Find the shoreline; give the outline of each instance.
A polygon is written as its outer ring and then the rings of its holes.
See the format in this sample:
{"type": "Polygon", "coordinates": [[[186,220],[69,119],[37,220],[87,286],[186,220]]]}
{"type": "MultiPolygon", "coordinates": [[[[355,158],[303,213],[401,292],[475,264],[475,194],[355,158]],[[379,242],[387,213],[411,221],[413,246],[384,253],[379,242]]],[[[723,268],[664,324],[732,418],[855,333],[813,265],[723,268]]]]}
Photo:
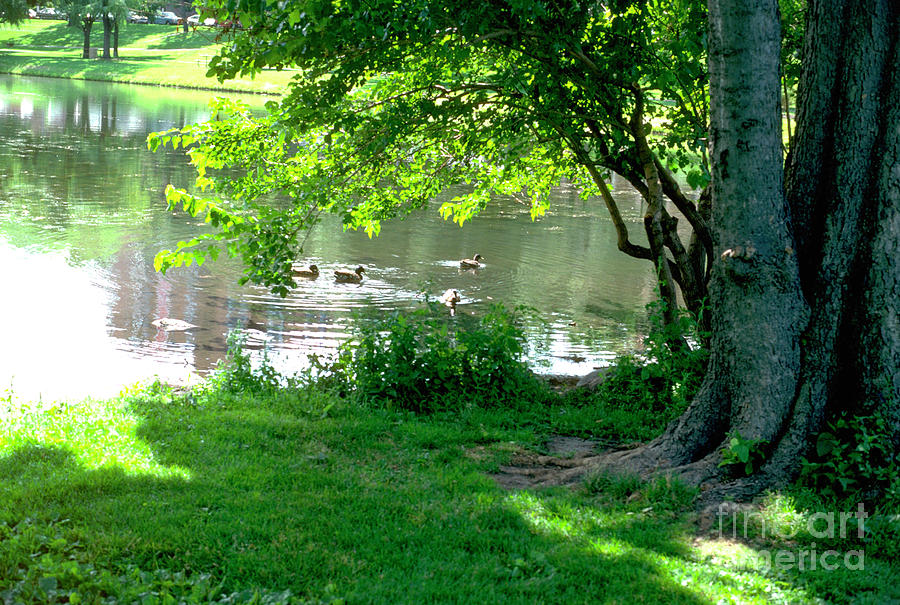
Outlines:
{"type": "MultiPolygon", "coordinates": [[[[58,21],[27,20],[18,25],[0,29],[0,73],[11,75],[164,87],[169,88],[280,97],[286,93],[288,85],[298,71],[291,69],[271,69],[249,76],[235,77],[222,82],[207,75],[210,60],[220,52],[228,41],[218,39],[214,32],[198,30],[185,33],[160,25],[129,25],[119,35],[118,58],[82,58],[83,39],[80,31],[58,21]]],[[[102,47],[102,29],[94,28],[89,45],[100,54],[102,47]]]]}
{"type": "MultiPolygon", "coordinates": [[[[78,80],[88,82],[119,84],[180,89],[199,91],[219,92],[233,94],[243,94],[273,97],[283,97],[283,92],[276,92],[227,87],[202,86],[186,85],[171,83],[146,82],[131,80],[79,77],[41,73],[33,73],[29,71],[8,71],[0,67],[0,75],[43,78],[65,80],[78,80]]],[[[2,57],[2,51],[0,51],[0,57],[2,57]]]]}

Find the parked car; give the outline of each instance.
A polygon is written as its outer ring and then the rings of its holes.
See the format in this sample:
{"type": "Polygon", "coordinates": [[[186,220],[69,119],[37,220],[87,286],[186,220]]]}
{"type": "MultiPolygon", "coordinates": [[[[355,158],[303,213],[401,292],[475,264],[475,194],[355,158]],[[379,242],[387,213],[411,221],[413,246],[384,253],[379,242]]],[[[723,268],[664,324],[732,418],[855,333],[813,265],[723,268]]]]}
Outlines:
{"type": "Polygon", "coordinates": [[[153,21],[156,24],[170,25],[174,25],[181,24],[183,20],[174,13],[175,12],[168,11],[162,11],[157,13],[153,21]]]}
{"type": "MultiPolygon", "coordinates": [[[[195,27],[199,26],[201,23],[199,14],[195,14],[188,17],[187,21],[189,26],[195,27]]],[[[208,27],[212,27],[216,25],[216,20],[210,17],[203,20],[201,24],[208,27]]]]}
{"type": "Polygon", "coordinates": [[[133,12],[129,12],[127,20],[129,23],[144,24],[150,23],[147,16],[133,12]]]}
{"type": "Polygon", "coordinates": [[[60,19],[65,20],[66,16],[61,12],[57,11],[55,8],[49,7],[47,8],[41,8],[36,11],[37,18],[42,19],[60,19]]]}

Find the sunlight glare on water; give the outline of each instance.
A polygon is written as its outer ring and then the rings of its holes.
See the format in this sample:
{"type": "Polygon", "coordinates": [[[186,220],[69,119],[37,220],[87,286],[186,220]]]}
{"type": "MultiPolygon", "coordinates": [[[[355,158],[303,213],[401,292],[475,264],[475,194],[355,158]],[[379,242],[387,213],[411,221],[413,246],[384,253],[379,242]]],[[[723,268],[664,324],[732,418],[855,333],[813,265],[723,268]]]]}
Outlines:
{"type": "Polygon", "coordinates": [[[31,399],[54,400],[66,397],[105,397],[117,394],[121,386],[156,374],[174,381],[187,378],[189,367],[178,363],[171,355],[154,359],[121,354],[115,338],[108,336],[108,310],[115,288],[94,265],[73,266],[67,251],[45,251],[37,253],[12,246],[0,239],[0,279],[4,292],[0,299],[0,317],[4,318],[3,344],[0,348],[0,393],[8,389],[17,396],[31,399]],[[20,288],[28,289],[26,295],[15,291],[20,288]]]}

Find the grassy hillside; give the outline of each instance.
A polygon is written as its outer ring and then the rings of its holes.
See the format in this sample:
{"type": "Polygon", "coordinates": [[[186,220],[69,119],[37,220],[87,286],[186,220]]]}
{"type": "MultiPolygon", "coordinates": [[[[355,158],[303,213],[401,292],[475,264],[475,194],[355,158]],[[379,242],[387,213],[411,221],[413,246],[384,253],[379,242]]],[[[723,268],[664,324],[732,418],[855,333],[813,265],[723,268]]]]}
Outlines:
{"type": "MultiPolygon", "coordinates": [[[[81,79],[273,94],[279,94],[294,73],[287,71],[268,71],[253,79],[239,79],[221,83],[206,76],[206,64],[228,38],[219,29],[206,27],[185,33],[173,26],[128,24],[122,27],[119,38],[119,59],[81,59],[83,38],[81,30],[69,27],[62,21],[29,20],[17,26],[3,26],[0,30],[0,73],[81,79]]],[[[91,40],[92,46],[102,50],[102,25],[94,24],[91,40]]]]}

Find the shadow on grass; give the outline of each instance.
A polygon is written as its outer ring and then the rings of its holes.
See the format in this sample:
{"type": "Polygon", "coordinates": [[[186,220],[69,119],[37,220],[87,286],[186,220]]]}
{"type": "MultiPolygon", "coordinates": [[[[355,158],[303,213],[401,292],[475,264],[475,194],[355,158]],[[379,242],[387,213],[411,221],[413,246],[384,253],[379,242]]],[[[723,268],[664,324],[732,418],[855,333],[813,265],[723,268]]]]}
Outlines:
{"type": "MultiPolygon", "coordinates": [[[[172,26],[133,24],[120,27],[119,38],[119,48],[136,47],[154,49],[194,49],[206,47],[218,43],[217,37],[221,34],[221,30],[199,28],[186,34],[172,26]]],[[[14,44],[20,46],[38,46],[75,48],[81,48],[83,44],[83,34],[81,29],[70,27],[63,21],[59,21],[33,32],[24,32],[13,39],[14,44]]],[[[91,47],[103,47],[103,25],[98,23],[91,28],[91,47]]],[[[220,41],[227,41],[224,37],[220,41]]]]}
{"type": "Polygon", "coordinates": [[[51,75],[55,77],[76,77],[86,79],[108,79],[109,75],[129,76],[136,74],[145,68],[144,63],[159,60],[151,57],[130,58],[126,61],[108,61],[76,58],[72,57],[43,57],[39,59],[20,55],[0,54],[0,66],[6,71],[13,73],[27,68],[29,75],[51,75]]]}
{"type": "Polygon", "coordinates": [[[63,446],[31,443],[0,459],[0,521],[69,519],[71,530],[92,558],[115,567],[134,563],[145,569],[162,568],[213,573],[235,589],[259,587],[313,594],[328,582],[354,602],[629,602],[704,603],[704,597],[677,581],[670,568],[690,559],[685,527],[665,518],[651,519],[595,510],[584,498],[565,492],[509,493],[499,490],[463,452],[472,440],[465,432],[445,435],[441,445],[425,451],[411,435],[422,429],[383,415],[344,411],[335,418],[317,418],[285,408],[267,409],[230,402],[214,409],[192,407],[183,403],[135,399],[131,408],[141,416],[136,438],[150,447],[155,464],[186,469],[190,478],[153,476],[111,464],[86,469],[74,451],[63,446]]]}

